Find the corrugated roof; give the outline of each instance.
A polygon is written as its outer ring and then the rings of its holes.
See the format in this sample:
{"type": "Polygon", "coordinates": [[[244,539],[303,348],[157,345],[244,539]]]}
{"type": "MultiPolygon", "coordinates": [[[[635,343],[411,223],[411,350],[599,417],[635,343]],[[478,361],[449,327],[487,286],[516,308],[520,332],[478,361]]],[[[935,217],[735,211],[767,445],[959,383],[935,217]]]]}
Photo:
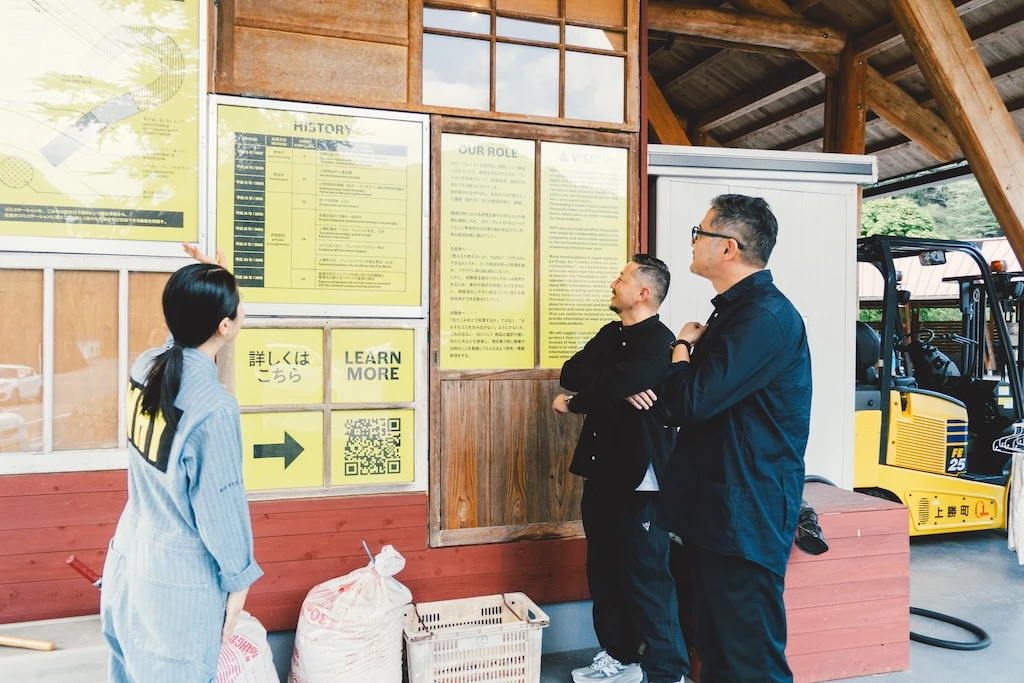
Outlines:
{"type": "MultiPolygon", "coordinates": [[[[896,259],[896,269],[902,273],[902,288],[910,291],[914,300],[929,300],[956,299],[959,295],[956,283],[943,282],[944,278],[978,274],[977,264],[963,252],[948,252],[945,265],[922,266],[916,257],[896,259]]],[[[980,248],[988,263],[998,260],[1004,260],[1008,271],[1020,271],[1020,264],[1006,238],[994,238],[971,242],[980,248]]],[[[869,264],[858,263],[858,298],[863,301],[880,301],[883,296],[883,280],[877,270],[869,264]]]]}

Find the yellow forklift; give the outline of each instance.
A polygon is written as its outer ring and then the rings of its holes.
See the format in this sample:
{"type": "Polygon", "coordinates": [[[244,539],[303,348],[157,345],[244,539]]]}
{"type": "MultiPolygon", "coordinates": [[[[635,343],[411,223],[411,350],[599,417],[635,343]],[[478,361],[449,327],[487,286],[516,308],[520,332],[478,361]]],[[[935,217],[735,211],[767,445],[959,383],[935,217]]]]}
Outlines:
{"type": "Polygon", "coordinates": [[[858,262],[874,265],[884,282],[880,333],[864,322],[857,322],[856,347],[855,490],[906,504],[909,510],[911,536],[1006,527],[1011,455],[1024,448],[1024,402],[1020,376],[1024,363],[1024,345],[1019,344],[1015,360],[1004,311],[1015,307],[1018,316],[1024,307],[1024,273],[994,272],[974,244],[954,241],[878,236],[858,240],[858,262]],[[901,259],[916,258],[923,267],[943,265],[954,251],[977,265],[977,274],[944,278],[957,286],[962,320],[959,332],[937,333],[924,322],[909,330],[904,314],[914,294],[904,288],[898,266],[901,259]],[[952,357],[935,346],[939,341],[952,357]]]}

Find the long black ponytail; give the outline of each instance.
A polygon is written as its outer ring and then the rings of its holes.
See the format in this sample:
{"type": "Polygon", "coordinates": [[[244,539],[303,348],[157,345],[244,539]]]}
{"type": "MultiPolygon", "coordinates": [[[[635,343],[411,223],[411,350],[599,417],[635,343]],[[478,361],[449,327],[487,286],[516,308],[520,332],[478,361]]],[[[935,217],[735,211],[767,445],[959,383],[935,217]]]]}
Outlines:
{"type": "Polygon", "coordinates": [[[168,428],[172,430],[176,429],[178,417],[174,402],[179,392],[183,369],[184,347],[196,348],[212,338],[224,318],[236,319],[240,298],[236,281],[233,275],[222,267],[208,264],[192,264],[179,270],[172,275],[163,291],[162,302],[165,319],[174,341],[173,345],[158,356],[150,369],[142,392],[141,413],[151,416],[162,415],[168,428]]]}

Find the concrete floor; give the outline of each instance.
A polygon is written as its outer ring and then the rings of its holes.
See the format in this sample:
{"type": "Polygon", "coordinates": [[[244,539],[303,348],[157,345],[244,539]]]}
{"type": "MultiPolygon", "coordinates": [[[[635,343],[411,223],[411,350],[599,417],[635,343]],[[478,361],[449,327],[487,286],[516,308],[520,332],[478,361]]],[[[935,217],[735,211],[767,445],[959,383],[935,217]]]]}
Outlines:
{"type": "MultiPolygon", "coordinates": [[[[1005,532],[977,532],[967,534],[911,539],[911,604],[965,619],[985,629],[992,637],[992,645],[983,650],[962,652],[911,643],[911,667],[910,671],[844,680],[851,682],[918,683],[955,683],[976,681],[980,683],[1019,683],[1024,681],[1024,567],[1018,565],[1016,555],[1007,550],[1005,532]]],[[[581,650],[576,652],[546,655],[543,659],[541,683],[569,683],[571,669],[589,663],[597,650],[581,650]]],[[[911,616],[911,630],[936,637],[964,641],[972,639],[971,635],[950,626],[911,616]]]]}
{"type": "MultiPolygon", "coordinates": [[[[941,537],[913,539],[911,545],[911,604],[963,618],[987,630],[994,641],[988,649],[974,652],[951,651],[911,643],[911,671],[847,680],[855,682],[1024,683],[1024,569],[1007,549],[1005,532],[979,532],[941,537]]],[[[15,683],[98,683],[105,678],[106,650],[99,633],[98,617],[92,616],[0,627],[0,633],[58,641],[57,652],[40,652],[0,647],[0,681],[15,683]]],[[[594,641],[589,638],[568,638],[593,629],[580,621],[587,615],[579,605],[574,606],[580,617],[570,617],[573,605],[553,606],[552,625],[544,635],[546,650],[574,642],[578,648],[594,641]],[[564,607],[567,614],[553,614],[564,607]]],[[[543,656],[541,683],[569,683],[571,669],[589,663],[597,649],[589,649],[543,656]]],[[[912,617],[913,630],[942,638],[965,640],[971,636],[950,627],[912,617]]],[[[291,652],[291,634],[274,634],[275,658],[283,674],[287,670],[291,652]]]]}

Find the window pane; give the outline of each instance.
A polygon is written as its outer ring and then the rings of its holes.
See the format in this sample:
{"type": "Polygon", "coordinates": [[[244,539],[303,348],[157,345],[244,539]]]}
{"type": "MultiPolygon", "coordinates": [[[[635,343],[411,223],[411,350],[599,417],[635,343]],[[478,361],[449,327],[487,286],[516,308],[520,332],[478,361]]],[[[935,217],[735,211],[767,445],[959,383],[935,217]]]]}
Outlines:
{"type": "Polygon", "coordinates": [[[565,69],[565,118],[621,123],[624,119],[624,58],[567,51],[565,69]]]}
{"type": "Polygon", "coordinates": [[[43,275],[41,271],[17,270],[0,271],[0,452],[40,452],[42,448],[42,381],[41,376],[43,331],[43,275]]]}
{"type": "Polygon", "coordinates": [[[559,15],[558,0],[497,0],[497,10],[502,11],[517,12],[525,14],[557,18],[559,15]]]}
{"type": "Polygon", "coordinates": [[[496,47],[496,71],[495,102],[497,111],[551,117],[558,117],[559,56],[556,49],[523,46],[499,43],[496,47]]]}
{"type": "Polygon", "coordinates": [[[625,26],[625,2],[621,0],[566,0],[566,18],[571,20],[619,26],[625,26]]]}
{"type": "Polygon", "coordinates": [[[114,448],[117,444],[118,392],[118,272],[57,271],[54,276],[54,418],[53,433],[55,450],[114,448]]]}
{"type": "Polygon", "coordinates": [[[497,17],[497,35],[499,36],[533,41],[559,43],[559,25],[497,17]]]}
{"type": "Polygon", "coordinates": [[[128,368],[131,368],[141,353],[148,349],[161,346],[165,343],[169,334],[162,311],[162,293],[170,274],[166,273],[129,273],[128,321],[129,335],[128,368]]]}
{"type": "Polygon", "coordinates": [[[423,99],[425,104],[461,108],[488,110],[490,101],[489,85],[490,71],[490,42],[484,41],[425,34],[423,49],[423,99]]]}
{"type": "Polygon", "coordinates": [[[625,37],[623,33],[566,25],[566,44],[599,49],[625,51],[625,37]]]}
{"type": "Polygon", "coordinates": [[[462,11],[424,8],[423,22],[424,28],[433,28],[472,33],[490,34],[490,14],[477,12],[466,12],[462,11]]]}

